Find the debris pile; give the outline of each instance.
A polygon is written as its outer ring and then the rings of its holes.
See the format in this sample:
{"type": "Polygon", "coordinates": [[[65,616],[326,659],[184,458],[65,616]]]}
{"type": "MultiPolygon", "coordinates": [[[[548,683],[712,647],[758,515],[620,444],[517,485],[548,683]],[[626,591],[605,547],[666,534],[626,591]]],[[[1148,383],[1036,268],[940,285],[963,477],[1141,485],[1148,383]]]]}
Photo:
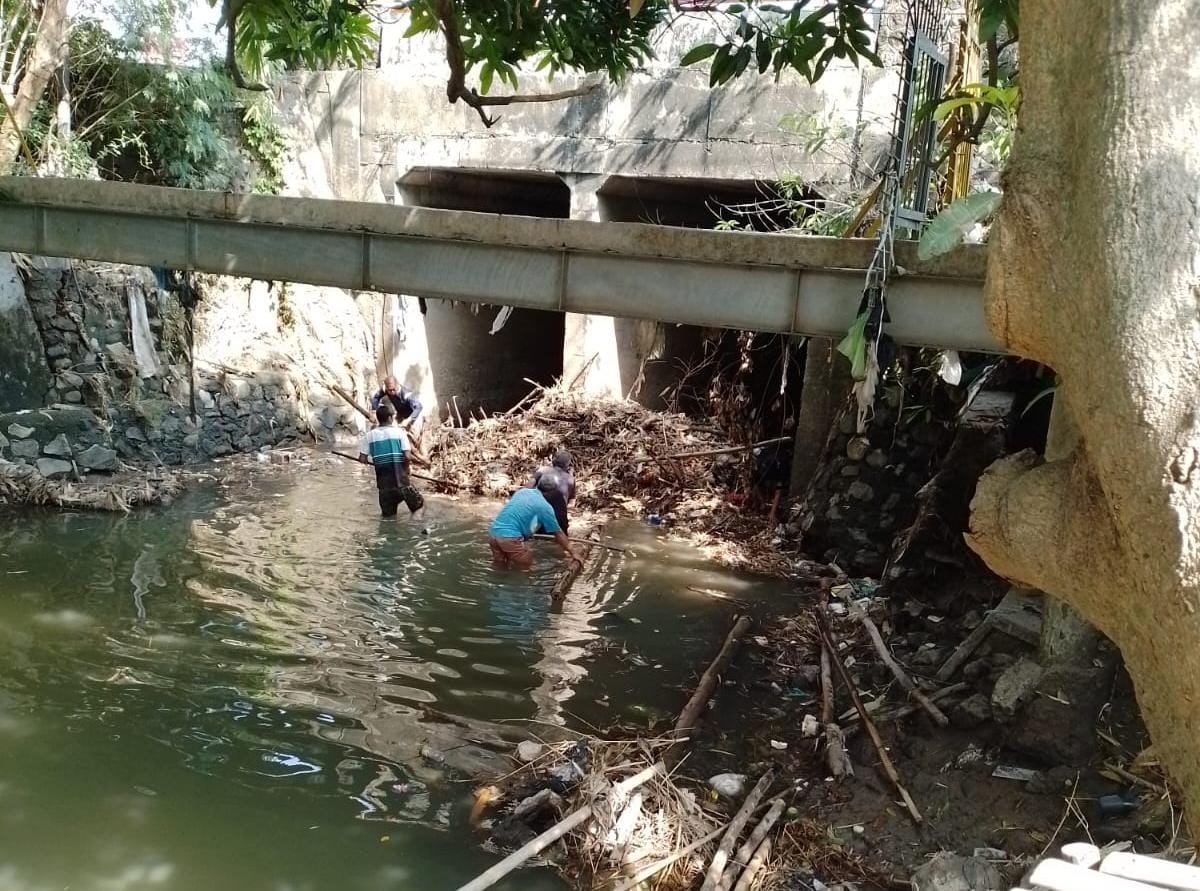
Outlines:
{"type": "Polygon", "coordinates": [[[515,489],[529,484],[534,468],[561,446],[571,451],[577,484],[575,508],[606,515],[621,513],[637,516],[685,537],[727,565],[751,567],[761,572],[783,572],[787,562],[771,549],[771,532],[764,517],[747,509],[755,444],[736,444],[718,427],[696,422],[685,415],[651,411],[631,401],[593,396],[559,387],[537,389],[506,414],[474,419],[466,427],[438,427],[432,443],[433,475],[452,483],[460,492],[507,498],[515,489]]]}
{"type": "Polygon", "coordinates": [[[77,481],[47,478],[31,465],[0,460],[0,504],[19,504],[37,506],[50,506],[73,509],[126,512],[134,507],[166,503],[183,489],[176,474],[164,473],[128,473],[97,480],[81,479],[77,481]]]}

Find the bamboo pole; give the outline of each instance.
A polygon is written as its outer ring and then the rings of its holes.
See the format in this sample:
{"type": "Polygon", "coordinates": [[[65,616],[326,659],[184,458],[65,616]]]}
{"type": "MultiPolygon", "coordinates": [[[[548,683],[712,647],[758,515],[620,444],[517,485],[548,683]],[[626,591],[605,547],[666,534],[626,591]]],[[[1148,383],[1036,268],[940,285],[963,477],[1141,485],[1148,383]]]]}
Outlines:
{"type": "Polygon", "coordinates": [[[690,458],[708,457],[741,452],[748,452],[758,448],[792,441],[790,437],[777,437],[770,439],[745,445],[683,453],[654,457],[638,457],[634,461],[656,462],[666,460],[676,460],[690,458]]]}
{"type": "Polygon", "coordinates": [[[760,779],[748,795],[728,827],[711,862],[700,891],[716,891],[721,881],[733,847],[750,817],[763,797],[774,778],[774,770],[768,770],[760,779]]]}
{"type": "MultiPolygon", "coordinates": [[[[453,489],[461,488],[458,485],[449,481],[432,477],[413,471],[409,471],[409,475],[414,478],[453,489]]],[[[361,463],[356,456],[333,448],[330,453],[357,463],[361,463]]]]}
{"type": "Polygon", "coordinates": [[[741,845],[721,879],[717,891],[730,891],[739,868],[744,866],[748,870],[752,857],[782,814],[786,804],[783,796],[779,796],[772,803],[766,815],[761,819],[745,842],[741,845]]]}

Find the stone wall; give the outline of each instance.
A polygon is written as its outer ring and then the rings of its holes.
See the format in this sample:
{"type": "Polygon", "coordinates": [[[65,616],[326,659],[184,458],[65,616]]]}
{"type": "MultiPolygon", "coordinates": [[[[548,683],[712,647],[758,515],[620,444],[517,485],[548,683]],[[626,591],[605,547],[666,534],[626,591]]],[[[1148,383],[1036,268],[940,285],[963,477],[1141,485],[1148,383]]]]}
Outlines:
{"type": "Polygon", "coordinates": [[[896,532],[907,528],[915,518],[918,490],[929,481],[954,431],[937,421],[913,417],[901,419],[898,391],[886,391],[879,400],[873,420],[863,434],[856,433],[856,415],[852,407],[841,410],[805,503],[801,505],[798,520],[803,550],[817,558],[835,562],[848,573],[879,577],[885,567],[896,532]]]}

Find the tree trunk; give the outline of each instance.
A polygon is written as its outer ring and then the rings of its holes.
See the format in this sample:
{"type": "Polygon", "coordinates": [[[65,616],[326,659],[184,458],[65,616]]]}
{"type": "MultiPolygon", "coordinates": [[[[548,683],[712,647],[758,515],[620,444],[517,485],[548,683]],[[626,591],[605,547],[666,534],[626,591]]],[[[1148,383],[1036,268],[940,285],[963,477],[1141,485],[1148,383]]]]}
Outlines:
{"type": "Polygon", "coordinates": [[[11,104],[11,116],[6,113],[0,121],[0,172],[8,172],[21,151],[21,137],[29,124],[51,78],[67,55],[68,41],[68,0],[44,0],[41,17],[31,50],[26,60],[24,71],[11,104]]]}
{"type": "Polygon", "coordinates": [[[1023,0],[1022,5],[1020,122],[1000,217],[993,231],[987,290],[988,324],[1012,351],[1054,367],[1063,382],[1058,393],[1080,433],[1071,453],[1044,463],[1027,453],[997,462],[981,479],[973,505],[971,545],[999,574],[1063,598],[1120,647],[1159,756],[1182,791],[1195,830],[1200,828],[1200,440],[1200,69],[1200,0],[1023,0]]]}

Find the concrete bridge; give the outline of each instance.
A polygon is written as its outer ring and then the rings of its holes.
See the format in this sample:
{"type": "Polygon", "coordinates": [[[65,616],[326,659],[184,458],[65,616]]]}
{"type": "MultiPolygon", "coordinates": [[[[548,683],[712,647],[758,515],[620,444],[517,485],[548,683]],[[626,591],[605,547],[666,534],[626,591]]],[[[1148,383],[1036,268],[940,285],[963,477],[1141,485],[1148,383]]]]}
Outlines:
{"type": "MultiPolygon", "coordinates": [[[[655,225],[502,215],[322,199],[228,194],[118,183],[46,178],[0,177],[0,250],[201,271],[253,278],[460,300],[466,302],[831,338],[841,337],[855,316],[874,243],[864,240],[697,230],[655,225]]],[[[1001,349],[984,322],[982,286],[986,265],[986,248],[969,245],[931,263],[918,263],[914,243],[899,243],[895,255],[901,271],[890,288],[890,334],[902,344],[988,351],[1001,349]]]]}

